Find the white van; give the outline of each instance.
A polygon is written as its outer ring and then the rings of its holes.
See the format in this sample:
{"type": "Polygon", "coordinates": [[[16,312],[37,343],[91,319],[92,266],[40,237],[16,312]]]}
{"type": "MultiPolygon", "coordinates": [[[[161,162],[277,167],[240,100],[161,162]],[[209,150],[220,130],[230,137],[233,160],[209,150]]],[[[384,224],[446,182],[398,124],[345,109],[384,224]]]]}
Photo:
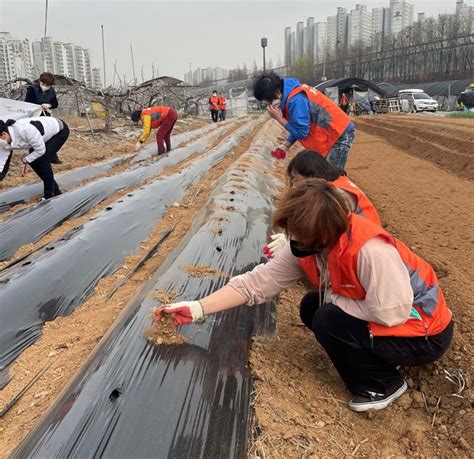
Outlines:
{"type": "Polygon", "coordinates": [[[420,89],[405,89],[399,91],[399,97],[401,108],[403,112],[409,112],[408,95],[411,94],[414,99],[414,108],[415,112],[424,111],[429,111],[436,112],[439,108],[438,102],[430,96],[420,89]]]}

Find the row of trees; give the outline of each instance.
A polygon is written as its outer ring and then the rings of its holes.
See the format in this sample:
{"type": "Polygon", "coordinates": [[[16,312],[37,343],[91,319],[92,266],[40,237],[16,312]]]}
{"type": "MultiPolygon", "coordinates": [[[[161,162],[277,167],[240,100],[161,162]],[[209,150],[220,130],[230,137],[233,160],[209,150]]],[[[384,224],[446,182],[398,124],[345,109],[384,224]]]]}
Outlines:
{"type": "Polygon", "coordinates": [[[314,84],[325,78],[339,78],[355,76],[371,80],[401,82],[431,81],[472,77],[474,64],[474,49],[473,18],[453,15],[441,15],[437,18],[428,18],[405,29],[394,37],[386,37],[381,34],[374,36],[370,45],[360,43],[350,47],[338,46],[326,55],[326,63],[314,63],[310,57],[297,60],[288,70],[281,69],[283,73],[288,73],[310,84],[314,84]]]}

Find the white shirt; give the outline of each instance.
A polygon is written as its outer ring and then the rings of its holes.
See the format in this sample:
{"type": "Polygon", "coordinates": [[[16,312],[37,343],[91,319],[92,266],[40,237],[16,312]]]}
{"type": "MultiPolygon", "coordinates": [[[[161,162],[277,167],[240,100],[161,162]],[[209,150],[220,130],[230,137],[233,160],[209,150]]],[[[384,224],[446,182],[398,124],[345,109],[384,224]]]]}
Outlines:
{"type": "Polygon", "coordinates": [[[62,128],[62,122],[55,118],[49,117],[32,117],[18,120],[8,128],[12,140],[11,141],[10,148],[14,150],[25,149],[34,149],[25,159],[29,164],[45,154],[46,150],[45,143],[58,133],[62,128]],[[40,122],[44,129],[44,135],[42,135],[34,125],[30,124],[32,120],[40,122]]]}

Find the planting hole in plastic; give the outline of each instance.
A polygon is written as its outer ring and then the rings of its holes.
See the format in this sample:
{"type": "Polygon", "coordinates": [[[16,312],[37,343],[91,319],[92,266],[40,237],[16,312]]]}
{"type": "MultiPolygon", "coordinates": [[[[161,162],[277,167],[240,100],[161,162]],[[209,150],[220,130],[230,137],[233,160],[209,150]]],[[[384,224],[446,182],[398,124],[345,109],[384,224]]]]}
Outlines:
{"type": "Polygon", "coordinates": [[[120,390],[116,388],[110,393],[109,398],[111,401],[115,401],[116,400],[120,397],[121,393],[121,391],[120,390]]]}
{"type": "Polygon", "coordinates": [[[220,247],[216,247],[216,250],[219,252],[223,251],[222,250],[222,248],[220,247]]]}

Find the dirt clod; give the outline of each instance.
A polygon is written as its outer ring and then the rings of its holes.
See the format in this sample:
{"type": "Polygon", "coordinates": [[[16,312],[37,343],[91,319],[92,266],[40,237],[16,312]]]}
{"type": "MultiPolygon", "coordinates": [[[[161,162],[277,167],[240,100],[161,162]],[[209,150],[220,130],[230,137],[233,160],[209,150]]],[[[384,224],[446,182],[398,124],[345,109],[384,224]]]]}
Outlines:
{"type": "MultiPolygon", "coordinates": [[[[155,321],[149,326],[145,328],[144,335],[148,341],[156,345],[178,345],[185,344],[187,341],[186,337],[176,332],[176,327],[170,314],[164,314],[159,320],[155,321]]],[[[155,314],[156,308],[152,308],[152,314],[155,314]]]]}
{"type": "Polygon", "coordinates": [[[194,266],[186,266],[184,269],[190,276],[195,277],[225,277],[229,274],[203,265],[196,265],[194,266]]]}

